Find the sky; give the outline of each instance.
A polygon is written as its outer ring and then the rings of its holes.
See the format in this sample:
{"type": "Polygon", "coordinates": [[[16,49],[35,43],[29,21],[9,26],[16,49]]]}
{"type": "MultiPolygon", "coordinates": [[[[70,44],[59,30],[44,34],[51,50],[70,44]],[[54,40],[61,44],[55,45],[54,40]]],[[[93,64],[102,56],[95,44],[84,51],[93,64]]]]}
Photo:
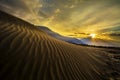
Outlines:
{"type": "Polygon", "coordinates": [[[40,26],[46,26],[53,30],[54,31],[66,36],[75,36],[73,37],[83,34],[89,34],[93,33],[98,34],[120,34],[120,0],[0,0],[0,9],[9,13],[25,20],[33,24],[40,26]]]}

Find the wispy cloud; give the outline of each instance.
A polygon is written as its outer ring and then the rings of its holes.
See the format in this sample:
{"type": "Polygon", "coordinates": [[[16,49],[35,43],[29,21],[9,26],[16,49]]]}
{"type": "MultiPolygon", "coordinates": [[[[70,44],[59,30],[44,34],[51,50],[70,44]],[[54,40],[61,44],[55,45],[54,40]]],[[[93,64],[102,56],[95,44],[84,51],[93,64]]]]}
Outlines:
{"type": "Polygon", "coordinates": [[[44,25],[63,34],[69,34],[77,32],[90,32],[88,33],[97,32],[106,32],[112,29],[113,31],[115,26],[119,26],[120,24],[120,4],[120,0],[33,0],[0,0],[0,5],[5,8],[1,8],[9,12],[30,22],[39,25],[44,25]],[[106,29],[108,30],[105,30],[106,29]]]}

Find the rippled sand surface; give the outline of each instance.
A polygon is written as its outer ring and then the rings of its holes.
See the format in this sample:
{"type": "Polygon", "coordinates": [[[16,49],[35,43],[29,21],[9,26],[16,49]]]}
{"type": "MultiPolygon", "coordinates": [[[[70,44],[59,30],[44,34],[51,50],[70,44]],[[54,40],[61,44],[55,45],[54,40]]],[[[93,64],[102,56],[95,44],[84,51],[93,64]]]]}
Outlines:
{"type": "Polygon", "coordinates": [[[112,53],[110,51],[106,51],[103,49],[92,48],[88,47],[84,47],[71,44],[55,39],[48,35],[44,32],[40,30],[36,27],[35,26],[17,18],[0,11],[0,80],[114,80],[114,76],[110,74],[114,72],[113,70],[110,66],[109,56],[108,53],[112,53]],[[105,56],[105,54],[108,55],[108,57],[105,56]]]}

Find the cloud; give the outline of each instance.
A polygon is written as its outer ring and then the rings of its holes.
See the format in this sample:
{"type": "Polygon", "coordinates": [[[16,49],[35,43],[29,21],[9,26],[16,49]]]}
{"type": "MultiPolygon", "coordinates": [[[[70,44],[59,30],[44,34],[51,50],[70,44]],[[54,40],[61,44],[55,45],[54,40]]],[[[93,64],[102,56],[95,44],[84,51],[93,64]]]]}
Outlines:
{"type": "Polygon", "coordinates": [[[116,26],[115,26],[108,28],[110,27],[103,29],[99,31],[102,32],[107,33],[105,32],[109,33],[107,32],[112,33],[120,33],[120,25],[116,26]]]}
{"type": "Polygon", "coordinates": [[[21,10],[25,10],[28,11],[28,7],[25,5],[23,0],[0,0],[0,5],[4,6],[5,7],[9,7],[9,9],[13,10],[17,10],[17,9],[21,10]]]}
{"type": "MultiPolygon", "coordinates": [[[[120,24],[120,15],[119,17],[120,11],[120,0],[33,0],[0,0],[0,5],[1,5],[3,10],[5,10],[22,18],[34,24],[39,25],[43,25],[47,26],[53,30],[66,35],[76,32],[84,33],[85,32],[91,33],[96,32],[105,32],[107,28],[110,29],[108,28],[114,29],[115,26],[119,26],[120,24]]],[[[109,31],[108,29],[107,31],[109,31]]]]}

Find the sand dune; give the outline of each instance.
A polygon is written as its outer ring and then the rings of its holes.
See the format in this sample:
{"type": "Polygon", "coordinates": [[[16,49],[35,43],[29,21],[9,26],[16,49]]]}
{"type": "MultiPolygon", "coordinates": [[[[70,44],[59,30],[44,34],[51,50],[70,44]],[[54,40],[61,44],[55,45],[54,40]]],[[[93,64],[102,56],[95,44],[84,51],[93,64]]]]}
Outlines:
{"type": "Polygon", "coordinates": [[[108,70],[108,66],[110,66],[104,61],[107,60],[103,58],[100,54],[105,52],[98,49],[82,47],[83,46],[78,46],[61,41],[53,38],[37,28],[33,25],[21,20],[17,18],[0,11],[0,80],[106,80],[111,78],[110,75],[105,76],[107,74],[105,70],[108,70]]]}

